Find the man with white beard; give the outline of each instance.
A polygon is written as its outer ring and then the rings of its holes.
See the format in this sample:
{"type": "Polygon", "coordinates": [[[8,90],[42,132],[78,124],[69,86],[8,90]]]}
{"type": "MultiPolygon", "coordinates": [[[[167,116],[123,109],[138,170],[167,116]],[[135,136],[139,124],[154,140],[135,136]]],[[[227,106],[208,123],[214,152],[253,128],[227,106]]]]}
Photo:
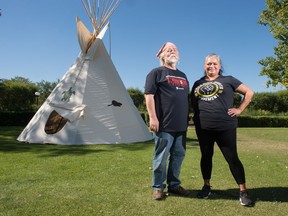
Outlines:
{"type": "Polygon", "coordinates": [[[154,135],[155,145],[153,160],[153,175],[152,182],[153,194],[152,198],[155,200],[162,200],[165,196],[164,190],[166,187],[165,180],[168,187],[168,193],[175,194],[181,196],[188,196],[189,192],[182,187],[180,179],[179,179],[181,167],[186,153],[186,137],[188,125],[189,103],[188,104],[189,87],[189,83],[185,74],[179,70],[178,70],[176,66],[179,60],[179,54],[176,45],[170,42],[165,42],[156,55],[159,58],[161,66],[153,69],[149,73],[146,78],[145,89],[145,96],[146,106],[149,116],[149,126],[154,135]]]}

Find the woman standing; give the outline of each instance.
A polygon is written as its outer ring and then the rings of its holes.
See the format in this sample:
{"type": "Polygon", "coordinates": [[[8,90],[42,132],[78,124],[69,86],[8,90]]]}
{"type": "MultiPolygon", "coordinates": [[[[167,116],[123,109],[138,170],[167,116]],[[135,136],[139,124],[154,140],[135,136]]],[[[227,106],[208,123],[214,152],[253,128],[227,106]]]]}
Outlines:
{"type": "Polygon", "coordinates": [[[220,57],[216,54],[211,54],[206,57],[204,66],[205,74],[202,78],[195,82],[192,88],[191,95],[191,101],[194,112],[194,122],[197,136],[199,141],[201,153],[201,160],[200,164],[201,168],[202,176],[204,180],[204,186],[197,196],[200,198],[207,198],[211,193],[211,189],[210,182],[212,170],[212,159],[214,151],[214,142],[216,142],[228,164],[231,172],[240,189],[240,204],[246,206],[252,206],[252,201],[247,192],[245,182],[245,175],[244,168],[238,156],[236,142],[237,116],[241,114],[251,101],[254,93],[252,90],[237,79],[231,76],[223,76],[220,57]],[[244,96],[242,102],[238,108],[233,107],[233,96],[235,92],[242,94],[244,96]]]}

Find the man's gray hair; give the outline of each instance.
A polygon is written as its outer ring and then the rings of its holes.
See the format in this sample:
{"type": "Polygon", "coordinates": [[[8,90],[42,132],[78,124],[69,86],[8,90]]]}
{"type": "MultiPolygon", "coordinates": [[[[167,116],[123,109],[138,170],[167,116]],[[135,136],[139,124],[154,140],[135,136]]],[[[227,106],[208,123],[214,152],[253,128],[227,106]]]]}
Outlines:
{"type": "Polygon", "coordinates": [[[164,57],[164,53],[162,52],[159,56],[159,61],[161,66],[163,66],[165,63],[164,57]]]}

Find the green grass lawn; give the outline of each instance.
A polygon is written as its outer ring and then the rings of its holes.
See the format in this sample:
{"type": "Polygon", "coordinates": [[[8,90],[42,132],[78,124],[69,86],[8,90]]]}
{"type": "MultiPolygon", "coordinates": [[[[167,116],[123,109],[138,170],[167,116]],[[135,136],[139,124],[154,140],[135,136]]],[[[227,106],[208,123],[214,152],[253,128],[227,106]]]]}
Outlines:
{"type": "Polygon", "coordinates": [[[151,176],[151,165],[154,145],[152,141],[144,143],[108,145],[72,146],[44,145],[19,143],[15,140],[23,128],[17,127],[0,127],[0,215],[118,215],[191,215],[195,216],[224,215],[239,216],[244,215],[271,216],[288,215],[288,153],[287,128],[238,128],[238,151],[246,172],[247,186],[256,203],[254,207],[249,208],[240,206],[238,199],[238,187],[234,181],[227,165],[217,146],[215,146],[215,155],[213,159],[213,172],[211,181],[213,194],[209,199],[197,199],[196,195],[203,185],[199,166],[200,152],[194,129],[189,129],[186,157],[183,164],[181,175],[182,185],[193,192],[190,198],[169,196],[163,201],[152,201],[151,176]]]}

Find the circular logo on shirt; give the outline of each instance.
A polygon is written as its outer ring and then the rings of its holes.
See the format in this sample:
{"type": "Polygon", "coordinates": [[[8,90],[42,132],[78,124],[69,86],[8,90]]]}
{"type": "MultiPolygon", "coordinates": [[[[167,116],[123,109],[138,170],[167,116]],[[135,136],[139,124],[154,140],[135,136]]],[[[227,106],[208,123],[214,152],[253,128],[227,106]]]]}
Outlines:
{"type": "Polygon", "coordinates": [[[213,100],[219,97],[219,93],[220,95],[223,91],[223,85],[220,83],[216,81],[214,82],[207,82],[200,85],[196,88],[194,93],[196,97],[198,97],[203,100],[213,100]]]}

